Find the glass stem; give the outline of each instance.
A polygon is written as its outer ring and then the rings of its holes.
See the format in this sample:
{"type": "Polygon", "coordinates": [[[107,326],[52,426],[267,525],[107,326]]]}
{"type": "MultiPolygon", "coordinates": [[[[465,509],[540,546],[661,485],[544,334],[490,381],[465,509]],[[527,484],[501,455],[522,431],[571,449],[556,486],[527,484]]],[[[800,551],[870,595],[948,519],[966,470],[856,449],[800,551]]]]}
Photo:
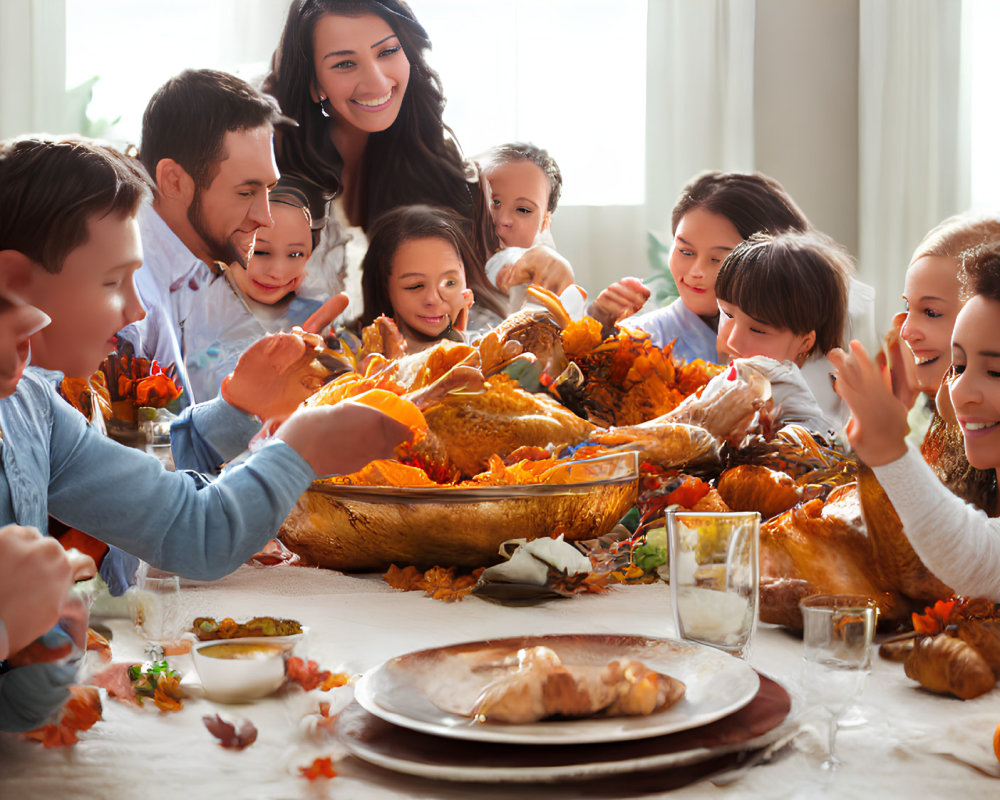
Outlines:
{"type": "Polygon", "coordinates": [[[832,715],[828,735],[828,758],[831,762],[836,760],[835,751],[835,742],[839,727],[839,719],[838,715],[832,715]]]}

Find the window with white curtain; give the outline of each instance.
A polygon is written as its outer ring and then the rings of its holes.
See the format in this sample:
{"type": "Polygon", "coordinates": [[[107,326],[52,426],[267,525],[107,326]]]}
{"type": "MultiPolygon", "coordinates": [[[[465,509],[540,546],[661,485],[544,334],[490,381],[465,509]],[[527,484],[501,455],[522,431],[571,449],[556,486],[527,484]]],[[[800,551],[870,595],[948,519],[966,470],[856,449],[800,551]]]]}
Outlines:
{"type": "Polygon", "coordinates": [[[963,51],[966,55],[965,72],[970,85],[970,186],[972,207],[986,209],[1000,209],[1000,145],[997,134],[1000,129],[1000,105],[997,101],[1000,78],[1000,50],[997,46],[997,34],[1000,29],[1000,4],[993,0],[963,0],[963,51]]]}
{"type": "MultiPolygon", "coordinates": [[[[549,150],[559,163],[566,179],[563,201],[566,205],[640,205],[644,201],[645,79],[646,0],[413,0],[411,6],[433,40],[430,60],[442,79],[447,99],[446,118],[468,156],[506,141],[527,140],[549,150]],[[616,167],[614,175],[600,169],[600,150],[610,148],[626,155],[625,168],[616,167]]],[[[249,2],[188,0],[66,0],[66,66],[68,90],[97,77],[88,113],[98,132],[115,140],[138,143],[142,112],[153,91],[171,76],[188,67],[213,67],[254,79],[263,73],[279,37],[287,2],[277,0],[249,2]]]]}
{"type": "Polygon", "coordinates": [[[563,202],[567,205],[641,205],[644,201],[645,108],[646,87],[646,0],[412,0],[411,6],[432,39],[430,61],[441,76],[447,99],[446,118],[468,156],[507,141],[529,141],[548,150],[559,164],[565,179],[563,202]],[[621,156],[613,175],[601,170],[601,151],[612,149],[621,156]]]}

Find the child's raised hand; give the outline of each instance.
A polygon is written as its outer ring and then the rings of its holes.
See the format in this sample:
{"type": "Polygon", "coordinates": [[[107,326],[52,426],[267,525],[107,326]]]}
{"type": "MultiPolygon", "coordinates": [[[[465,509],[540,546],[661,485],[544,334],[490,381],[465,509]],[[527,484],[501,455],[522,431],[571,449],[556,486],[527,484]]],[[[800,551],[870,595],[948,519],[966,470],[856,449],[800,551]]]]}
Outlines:
{"type": "Polygon", "coordinates": [[[462,290],[462,296],[464,304],[452,324],[452,328],[457,331],[464,332],[467,328],[468,324],[469,312],[474,303],[474,293],[468,289],[462,290]]]}
{"type": "Polygon", "coordinates": [[[543,245],[539,245],[531,248],[515,263],[502,267],[498,273],[496,281],[498,288],[508,292],[512,286],[531,284],[539,285],[558,295],[576,280],[571,266],[567,260],[553,249],[543,245]]]}
{"type": "Polygon", "coordinates": [[[334,320],[342,314],[349,304],[348,296],[344,292],[333,296],[303,322],[301,327],[305,332],[323,335],[325,330],[332,326],[334,320]]]}
{"type": "Polygon", "coordinates": [[[314,360],[315,350],[323,347],[323,340],[315,334],[276,333],[266,336],[249,347],[241,356],[233,372],[222,381],[221,394],[229,404],[264,421],[285,418],[322,385],[328,372],[314,360]]]}
{"type": "Polygon", "coordinates": [[[909,430],[906,406],[894,395],[888,370],[874,363],[859,341],[851,341],[849,353],[837,347],[827,355],[836,371],[834,389],[851,409],[852,415],[846,430],[850,443],[859,457],[870,466],[881,466],[899,458],[907,452],[905,438],[909,430]]]}
{"type": "Polygon", "coordinates": [[[901,329],[907,315],[906,311],[894,315],[892,327],[885,337],[883,351],[876,355],[876,363],[881,367],[888,367],[893,393],[908,409],[912,407],[921,393],[921,389],[916,372],[916,362],[911,350],[901,338],[901,329]]]}
{"type": "Polygon", "coordinates": [[[407,426],[369,406],[345,400],[333,405],[318,406],[298,409],[278,429],[274,436],[284,441],[301,455],[319,476],[354,473],[374,460],[394,458],[396,446],[412,439],[414,432],[407,426]]]}
{"type": "Polygon", "coordinates": [[[626,277],[610,285],[601,292],[588,310],[591,316],[601,322],[604,326],[609,327],[620,320],[638,312],[649,298],[651,293],[649,289],[636,277],[626,277]]]}

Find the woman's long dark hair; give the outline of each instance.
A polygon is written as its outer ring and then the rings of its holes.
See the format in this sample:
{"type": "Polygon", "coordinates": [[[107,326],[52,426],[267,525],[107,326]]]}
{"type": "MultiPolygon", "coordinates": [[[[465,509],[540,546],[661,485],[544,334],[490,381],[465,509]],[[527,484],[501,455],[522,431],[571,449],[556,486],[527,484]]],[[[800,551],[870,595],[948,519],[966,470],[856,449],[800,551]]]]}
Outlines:
{"type": "Polygon", "coordinates": [[[410,65],[410,77],[397,120],[386,130],[369,135],[360,170],[361,225],[365,230],[381,213],[395,206],[423,202],[446,206],[471,219],[473,205],[463,158],[450,130],[442,121],[444,101],[440,79],[425,61],[424,54],[431,42],[407,5],[399,0],[296,0],[290,8],[281,40],[273,56],[271,69],[263,88],[277,99],[284,113],[296,121],[299,127],[282,130],[275,144],[277,162],[282,174],[294,174],[309,180],[331,197],[340,192],[342,161],[330,138],[330,119],[323,116],[309,92],[315,83],[312,34],[319,19],[328,14],[352,16],[368,13],[384,18],[398,37],[410,65]]]}
{"type": "MultiPolygon", "coordinates": [[[[498,246],[476,171],[466,165],[452,131],[443,123],[444,100],[440,78],[428,65],[423,54],[432,45],[425,31],[403,0],[295,0],[290,6],[282,36],[262,88],[277,99],[284,114],[298,122],[298,127],[280,129],[275,136],[275,155],[281,174],[308,186],[321,203],[340,193],[343,162],[330,137],[330,119],[323,116],[310,91],[315,82],[312,34],[319,19],[328,14],[351,16],[372,13],[384,19],[397,35],[410,65],[410,77],[397,120],[387,130],[370,134],[361,160],[357,195],[361,227],[366,231],[384,213],[400,205],[425,204],[450,208],[464,220],[465,231],[476,252],[475,264],[467,264],[467,279],[476,296],[476,302],[503,317],[506,309],[503,294],[487,283],[481,267],[498,246]]],[[[324,209],[314,201],[311,211],[316,219],[324,217],[324,209]]]]}

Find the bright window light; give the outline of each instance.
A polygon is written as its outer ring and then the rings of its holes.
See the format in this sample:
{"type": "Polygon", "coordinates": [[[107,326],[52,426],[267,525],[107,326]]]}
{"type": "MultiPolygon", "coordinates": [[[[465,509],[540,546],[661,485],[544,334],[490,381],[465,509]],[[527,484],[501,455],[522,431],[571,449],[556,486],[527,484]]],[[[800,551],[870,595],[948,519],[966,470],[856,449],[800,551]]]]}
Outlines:
{"type": "MultiPolygon", "coordinates": [[[[565,179],[562,203],[569,205],[638,205],[644,203],[646,0],[411,0],[411,7],[432,38],[431,63],[440,74],[447,99],[445,118],[469,157],[504,141],[530,141],[548,150],[559,163],[565,179]],[[615,169],[606,168],[610,150],[615,152],[615,169]]],[[[92,133],[120,142],[139,143],[142,113],[151,94],[166,80],[186,68],[213,68],[230,71],[252,81],[263,75],[280,34],[287,3],[274,0],[66,0],[67,88],[74,88],[97,76],[87,117],[98,124],[92,133]]]]}
{"type": "Polygon", "coordinates": [[[972,207],[983,209],[1000,209],[1000,147],[997,143],[997,132],[1000,128],[1000,106],[997,102],[997,80],[1000,75],[1000,50],[996,45],[996,33],[1000,28],[1000,5],[993,0],[965,0],[963,7],[964,33],[967,48],[971,114],[970,183],[972,207]]]}

